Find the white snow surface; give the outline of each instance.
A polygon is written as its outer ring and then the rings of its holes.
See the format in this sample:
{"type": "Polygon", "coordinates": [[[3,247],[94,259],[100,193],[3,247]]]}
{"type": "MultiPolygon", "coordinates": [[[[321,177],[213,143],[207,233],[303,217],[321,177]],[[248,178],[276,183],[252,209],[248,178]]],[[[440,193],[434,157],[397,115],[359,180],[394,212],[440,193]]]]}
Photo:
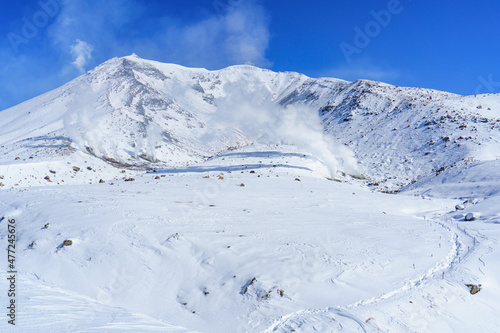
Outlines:
{"type": "Polygon", "coordinates": [[[500,245],[500,95],[461,96],[427,89],[397,87],[364,79],[352,82],[326,78],[313,79],[297,73],[278,73],[249,66],[234,66],[216,72],[141,59],[135,56],[112,59],[86,74],[57,89],[0,113],[0,218],[0,242],[6,253],[0,276],[0,300],[5,313],[0,323],[0,331],[43,332],[500,332],[500,245]],[[16,327],[8,323],[7,223],[16,219],[16,327]],[[481,285],[481,290],[472,296],[466,284],[481,285]],[[475,221],[464,221],[467,213],[473,213],[475,221]]]}

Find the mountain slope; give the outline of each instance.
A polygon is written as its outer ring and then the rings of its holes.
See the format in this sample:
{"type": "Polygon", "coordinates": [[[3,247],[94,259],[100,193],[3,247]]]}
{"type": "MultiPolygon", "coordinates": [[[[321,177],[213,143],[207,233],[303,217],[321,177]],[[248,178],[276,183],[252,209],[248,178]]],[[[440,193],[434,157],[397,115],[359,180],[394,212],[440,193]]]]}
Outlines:
{"type": "Polygon", "coordinates": [[[359,80],[331,93],[316,93],[321,90],[302,87],[283,100],[282,103],[307,103],[316,107],[322,116],[326,131],[339,141],[348,145],[354,150],[358,159],[363,166],[363,170],[374,183],[382,183],[392,189],[396,189],[414,182],[423,177],[441,172],[449,168],[466,164],[478,160],[494,160],[500,158],[500,95],[461,96],[427,89],[397,87],[373,81],[359,80]]]}
{"type": "MultiPolygon", "coordinates": [[[[276,115],[285,114],[292,108],[305,108],[319,114],[325,131],[340,144],[348,145],[354,152],[363,173],[373,186],[386,190],[398,190],[421,179],[455,168],[465,168],[475,161],[496,160],[500,155],[498,144],[500,140],[500,95],[461,96],[430,89],[397,87],[373,81],[359,80],[352,82],[325,78],[313,79],[297,73],[278,73],[249,66],[233,66],[216,72],[145,60],[132,56],[112,59],[86,74],[55,90],[2,112],[0,119],[0,143],[5,151],[2,161],[10,161],[29,148],[29,156],[22,156],[22,160],[33,162],[65,154],[74,155],[77,151],[92,155],[114,165],[154,168],[156,163],[165,166],[177,166],[201,161],[234,146],[244,146],[260,140],[262,133],[277,132],[276,115]],[[260,120],[270,103],[282,108],[279,112],[260,120]],[[243,120],[239,115],[244,107],[251,109],[243,120]],[[258,134],[251,133],[251,126],[257,127],[258,134]],[[225,104],[225,113],[220,111],[225,104]]],[[[309,139],[309,148],[323,145],[323,138],[309,139]]],[[[271,139],[278,143],[284,140],[279,132],[271,139]]],[[[287,136],[298,136],[299,128],[287,136]]],[[[19,183],[13,180],[8,186],[19,183]]]]}

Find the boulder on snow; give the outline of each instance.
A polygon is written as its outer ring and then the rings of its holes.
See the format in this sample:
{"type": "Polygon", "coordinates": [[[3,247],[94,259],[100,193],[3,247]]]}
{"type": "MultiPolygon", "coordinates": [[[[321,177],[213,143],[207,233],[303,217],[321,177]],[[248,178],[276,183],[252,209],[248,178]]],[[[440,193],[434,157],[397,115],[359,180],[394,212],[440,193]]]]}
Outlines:
{"type": "Polygon", "coordinates": [[[464,210],[465,208],[465,206],[460,204],[457,204],[455,207],[456,210],[464,210]]]}
{"type": "Polygon", "coordinates": [[[255,282],[257,281],[256,277],[254,277],[249,281],[247,282],[245,286],[243,286],[241,294],[246,294],[248,292],[248,288],[255,282]]]}
{"type": "Polygon", "coordinates": [[[474,221],[475,219],[475,215],[474,217],[473,213],[468,213],[465,217],[465,221],[474,221]]]}
{"type": "Polygon", "coordinates": [[[481,284],[476,285],[472,284],[466,284],[466,286],[470,288],[470,293],[473,295],[477,293],[481,290],[481,284]]]}
{"type": "Polygon", "coordinates": [[[71,241],[73,240],[64,240],[62,244],[62,247],[67,246],[71,246],[73,242],[71,241]]]}

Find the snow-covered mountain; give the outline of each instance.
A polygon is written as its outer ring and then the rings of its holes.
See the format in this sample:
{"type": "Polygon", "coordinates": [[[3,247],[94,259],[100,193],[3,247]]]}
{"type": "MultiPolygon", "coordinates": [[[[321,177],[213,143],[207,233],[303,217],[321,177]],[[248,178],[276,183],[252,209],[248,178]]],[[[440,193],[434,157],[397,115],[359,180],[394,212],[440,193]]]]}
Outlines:
{"type": "MultiPolygon", "coordinates": [[[[204,160],[231,147],[243,146],[259,140],[260,134],[251,133],[249,123],[255,122],[260,132],[280,130],[272,119],[259,120],[259,112],[270,103],[283,107],[306,107],[319,114],[325,131],[339,143],[349,146],[354,152],[363,174],[374,185],[382,189],[397,190],[420,179],[439,174],[453,168],[464,168],[476,161],[496,160],[499,156],[500,95],[461,96],[429,89],[397,87],[373,81],[359,80],[352,82],[326,78],[314,79],[292,72],[278,73],[250,66],[235,66],[216,71],[188,68],[141,59],[133,55],[128,57],[111,59],[88,73],[55,90],[2,112],[0,119],[0,143],[5,151],[3,160],[13,160],[17,157],[45,160],[49,156],[72,154],[77,150],[93,155],[109,163],[120,165],[131,165],[154,168],[154,161],[164,166],[177,166],[204,160]],[[234,121],[233,117],[242,111],[242,105],[252,108],[245,118],[234,121]],[[225,113],[216,112],[222,103],[227,109],[225,113]]],[[[274,141],[282,141],[283,137],[277,134],[274,141]]],[[[299,135],[300,129],[293,129],[293,135],[299,135]]]]}
{"type": "MultiPolygon", "coordinates": [[[[15,233],[15,275],[17,330],[23,332],[499,332],[500,277],[500,95],[463,96],[427,89],[398,87],[366,80],[351,82],[327,78],[313,79],[297,73],[278,73],[250,66],[235,66],[216,71],[189,68],[146,60],[133,56],[112,59],[64,86],[0,113],[0,242],[5,249],[15,233]]],[[[10,304],[6,291],[13,286],[5,270],[0,273],[1,304],[10,304]]],[[[1,321],[0,332],[13,328],[6,319],[1,321]]]]}

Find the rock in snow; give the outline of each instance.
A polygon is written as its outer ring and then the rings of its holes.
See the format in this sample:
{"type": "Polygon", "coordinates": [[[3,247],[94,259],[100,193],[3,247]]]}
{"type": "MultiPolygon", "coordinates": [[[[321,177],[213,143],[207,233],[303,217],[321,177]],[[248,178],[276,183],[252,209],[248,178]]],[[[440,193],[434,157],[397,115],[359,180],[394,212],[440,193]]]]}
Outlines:
{"type": "Polygon", "coordinates": [[[465,221],[474,221],[475,219],[475,217],[473,213],[468,213],[465,217],[465,221]]]}

